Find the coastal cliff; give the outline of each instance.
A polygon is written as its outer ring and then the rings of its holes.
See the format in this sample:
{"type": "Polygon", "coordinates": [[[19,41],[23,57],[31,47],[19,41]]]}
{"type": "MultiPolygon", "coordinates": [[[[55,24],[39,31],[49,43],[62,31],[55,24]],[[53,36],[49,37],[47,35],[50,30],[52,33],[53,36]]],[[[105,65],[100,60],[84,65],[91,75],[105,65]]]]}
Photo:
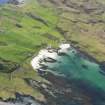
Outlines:
{"type": "MultiPolygon", "coordinates": [[[[0,1],[4,4],[0,4],[0,66],[0,91],[1,103],[4,102],[3,104],[18,104],[29,105],[38,103],[38,105],[85,105],[104,105],[105,101],[104,94],[104,82],[105,74],[104,70],[105,66],[105,42],[104,22],[105,14],[105,0],[23,0],[11,0],[4,2],[0,1]],[[29,63],[36,57],[37,57],[41,49],[50,49],[49,54],[55,52],[55,58],[59,56],[60,60],[58,59],[52,58],[52,55],[40,61],[41,62],[40,66],[44,66],[44,74],[39,70],[43,70],[43,68],[38,69],[34,67],[34,71],[32,65],[29,63]],[[74,50],[71,49],[69,54],[65,54],[65,51],[59,50],[59,44],[68,42],[74,50]],[[74,54],[77,52],[79,54],[74,54]]],[[[33,62],[33,65],[37,66],[37,62],[33,62]]],[[[48,51],[44,55],[48,56],[48,51]]]]}

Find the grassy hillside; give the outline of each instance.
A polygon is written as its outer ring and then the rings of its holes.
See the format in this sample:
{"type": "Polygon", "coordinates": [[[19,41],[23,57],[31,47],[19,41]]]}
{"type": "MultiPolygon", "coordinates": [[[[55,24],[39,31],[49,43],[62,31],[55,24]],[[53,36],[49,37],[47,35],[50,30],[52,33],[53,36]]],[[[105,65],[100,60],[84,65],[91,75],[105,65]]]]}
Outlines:
{"type": "Polygon", "coordinates": [[[6,98],[9,97],[14,97],[14,93],[17,92],[25,94],[30,94],[33,96],[42,100],[44,99],[44,96],[38,90],[34,90],[29,86],[25,83],[24,78],[30,78],[34,79],[49,82],[42,78],[32,69],[30,65],[30,61],[35,54],[37,54],[40,49],[48,45],[52,45],[53,47],[57,47],[58,43],[62,40],[67,40],[71,42],[77,47],[91,55],[95,58],[100,61],[104,61],[105,59],[105,11],[105,1],[103,0],[25,0],[25,4],[24,4],[18,6],[10,4],[6,4],[0,5],[0,97],[6,98]]]}
{"type": "Polygon", "coordinates": [[[66,34],[72,42],[78,47],[80,47],[80,49],[86,52],[91,55],[99,61],[105,61],[105,11],[104,5],[105,7],[105,1],[100,0],[94,1],[96,0],[91,0],[87,2],[83,1],[85,2],[82,1],[80,7],[79,4],[81,2],[77,2],[76,4],[77,6],[77,10],[75,7],[73,12],[71,11],[67,12],[67,11],[61,14],[61,18],[59,26],[62,24],[62,28],[68,32],[66,34]]]}
{"type": "Polygon", "coordinates": [[[91,55],[99,61],[105,61],[105,0],[40,0],[40,4],[48,6],[49,4],[49,3],[53,5],[59,11],[58,14],[60,17],[59,21],[57,26],[60,31],[62,31],[62,32],[67,40],[71,41],[75,46],[80,48],[81,50],[86,52],[90,55],[91,55]],[[48,5],[45,3],[43,2],[47,2],[48,4],[48,5]]]}
{"type": "Polygon", "coordinates": [[[37,54],[37,53],[41,48],[46,46],[49,45],[56,47],[60,40],[63,40],[59,32],[56,31],[56,26],[58,19],[55,12],[52,8],[48,8],[42,7],[38,4],[36,0],[27,0],[24,5],[16,6],[17,5],[7,4],[0,5],[0,97],[6,98],[9,97],[14,97],[14,93],[17,92],[25,94],[29,94],[36,97],[36,98],[40,98],[43,99],[43,95],[41,95],[41,93],[36,90],[34,90],[30,87],[24,82],[24,78],[32,78],[38,80],[43,80],[35,71],[34,72],[30,66],[30,61],[33,55],[37,54]]]}

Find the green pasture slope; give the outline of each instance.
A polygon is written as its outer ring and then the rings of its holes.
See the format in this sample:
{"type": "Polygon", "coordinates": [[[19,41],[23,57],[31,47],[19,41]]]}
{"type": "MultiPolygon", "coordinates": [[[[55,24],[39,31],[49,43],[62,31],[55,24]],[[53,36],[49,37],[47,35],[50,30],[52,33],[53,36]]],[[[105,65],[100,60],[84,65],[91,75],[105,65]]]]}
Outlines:
{"type": "Polygon", "coordinates": [[[58,19],[55,12],[52,8],[48,8],[42,7],[38,4],[36,0],[28,0],[22,5],[18,6],[10,4],[6,4],[0,5],[0,97],[6,98],[10,97],[14,97],[14,93],[17,92],[25,94],[31,95],[37,98],[44,99],[44,97],[38,90],[34,90],[29,86],[25,83],[24,78],[31,78],[44,81],[44,79],[38,76],[36,72],[32,69],[30,65],[30,61],[33,55],[37,54],[37,53],[41,48],[46,46],[49,45],[56,47],[60,40],[63,40],[59,32],[56,31],[56,26],[58,19]]]}
{"type": "MultiPolygon", "coordinates": [[[[105,61],[105,7],[105,0],[71,0],[72,4],[71,3],[71,8],[69,5],[67,9],[62,10],[61,14],[60,15],[61,18],[60,18],[58,26],[60,28],[64,31],[67,38],[68,39],[77,47],[78,47],[83,51],[87,52],[87,53],[95,58],[100,62],[105,61]]],[[[65,9],[65,6],[64,7],[65,9]]]]}
{"type": "Polygon", "coordinates": [[[34,71],[30,65],[30,61],[35,54],[37,54],[40,49],[48,45],[52,45],[53,47],[57,47],[58,43],[65,38],[67,40],[71,42],[77,47],[78,47],[83,51],[87,53],[95,58],[100,62],[105,61],[105,6],[105,0],[65,0],[68,2],[67,4],[61,0],[25,0],[25,4],[20,5],[18,6],[10,4],[6,4],[0,5],[0,97],[6,98],[10,97],[14,97],[14,93],[17,92],[25,94],[29,94],[37,98],[44,99],[44,97],[38,90],[34,90],[29,86],[25,83],[24,78],[30,78],[38,80],[40,80],[48,82],[42,78],[34,71]],[[70,3],[70,5],[66,5],[70,3]]]}
{"type": "Polygon", "coordinates": [[[105,0],[40,0],[40,3],[49,7],[49,4],[52,4],[54,8],[56,8],[59,13],[60,14],[58,14],[60,18],[57,24],[57,26],[60,32],[62,32],[62,33],[67,40],[71,42],[77,47],[78,47],[83,51],[87,52],[88,54],[92,56],[100,62],[105,61],[105,0]]]}

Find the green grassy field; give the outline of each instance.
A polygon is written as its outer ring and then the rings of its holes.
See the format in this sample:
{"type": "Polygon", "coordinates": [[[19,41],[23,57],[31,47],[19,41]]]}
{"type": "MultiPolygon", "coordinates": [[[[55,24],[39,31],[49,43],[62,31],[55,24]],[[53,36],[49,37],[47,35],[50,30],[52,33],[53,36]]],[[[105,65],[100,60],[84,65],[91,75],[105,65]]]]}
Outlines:
{"type": "Polygon", "coordinates": [[[52,8],[48,8],[42,7],[38,4],[36,0],[27,0],[23,6],[19,7],[10,4],[0,5],[0,97],[6,98],[10,97],[14,97],[14,93],[17,92],[34,96],[35,97],[43,100],[45,98],[44,97],[38,90],[34,90],[29,86],[25,83],[24,78],[32,78],[37,80],[46,81],[42,78],[31,68],[30,63],[31,60],[33,55],[37,54],[40,49],[48,45],[51,45],[56,48],[60,40],[63,40],[59,32],[56,31],[56,26],[58,19],[55,12],[52,8]]]}
{"type": "Polygon", "coordinates": [[[104,10],[105,4],[105,0],[65,0],[65,2],[58,0],[52,0],[52,2],[49,0],[44,0],[40,2],[41,4],[46,6],[49,7],[49,3],[53,5],[53,7],[57,9],[56,11],[58,11],[58,14],[60,18],[58,22],[57,26],[63,33],[66,39],[72,42],[74,45],[75,46],[81,48],[79,49],[88,53],[88,54],[92,56],[100,62],[105,61],[105,14],[104,10]],[[44,2],[46,1],[47,3],[44,2]]]}
{"type": "Polygon", "coordinates": [[[42,78],[34,71],[30,65],[30,62],[33,56],[37,54],[40,49],[46,46],[50,45],[54,47],[57,47],[59,42],[66,39],[67,40],[71,42],[77,47],[91,55],[99,61],[104,61],[105,59],[105,20],[105,12],[103,12],[104,8],[105,2],[104,0],[97,0],[98,2],[94,0],[89,4],[88,3],[89,7],[86,7],[85,1],[83,0],[71,0],[72,4],[71,7],[64,4],[60,3],[61,1],[57,0],[54,2],[50,2],[50,0],[42,0],[41,2],[36,0],[26,0],[25,4],[24,5],[20,5],[19,7],[15,5],[9,4],[0,5],[0,97],[6,98],[11,97],[15,97],[13,93],[17,92],[31,95],[37,98],[44,99],[44,96],[38,90],[34,90],[29,86],[25,83],[24,78],[31,78],[37,80],[49,82],[42,78]],[[93,8],[91,12],[86,8],[93,8]],[[58,30],[57,30],[59,28],[62,32],[58,30]],[[63,31],[63,35],[61,35],[62,33],[63,31]],[[52,4],[55,3],[54,5],[52,4]]]}
{"type": "Polygon", "coordinates": [[[105,61],[105,20],[105,13],[103,7],[105,5],[105,1],[103,0],[97,0],[97,2],[94,0],[90,1],[90,5],[88,0],[87,5],[85,0],[78,0],[78,2],[76,1],[74,1],[76,6],[74,8],[70,8],[69,6],[69,10],[66,10],[61,13],[60,16],[61,17],[58,25],[62,30],[66,32],[67,39],[69,39],[75,46],[80,48],[81,50],[86,52],[90,55],[97,59],[99,62],[105,61]],[[90,8],[90,10],[88,9],[86,8],[90,8]],[[91,9],[92,7],[93,9],[93,10],[91,9]],[[76,7],[77,6],[79,7],[76,7]]]}
{"type": "Polygon", "coordinates": [[[99,61],[104,61],[105,59],[105,42],[104,44],[105,38],[105,31],[104,33],[105,26],[104,22],[98,22],[94,24],[90,23],[85,23],[85,20],[87,22],[89,20],[99,20],[104,21],[105,17],[104,18],[105,14],[101,15],[102,16],[95,15],[91,16],[90,14],[90,16],[86,14],[77,14],[65,12],[65,13],[62,14],[60,21],[58,25],[62,30],[66,32],[67,39],[69,39],[75,46],[80,48],[81,50],[86,52],[90,55],[97,59],[99,61]],[[82,22],[83,20],[84,22],[82,22]],[[75,22],[76,21],[78,22],[75,22]]]}

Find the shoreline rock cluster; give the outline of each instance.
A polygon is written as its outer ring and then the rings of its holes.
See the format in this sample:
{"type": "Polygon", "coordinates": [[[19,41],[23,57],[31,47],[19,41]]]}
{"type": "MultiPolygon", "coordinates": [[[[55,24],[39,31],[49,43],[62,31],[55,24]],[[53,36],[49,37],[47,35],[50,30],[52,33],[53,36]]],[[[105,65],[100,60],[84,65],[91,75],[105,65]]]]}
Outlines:
{"type": "Polygon", "coordinates": [[[44,64],[42,63],[47,62],[51,62],[52,63],[57,61],[57,56],[63,55],[67,53],[65,52],[69,51],[67,50],[71,48],[70,44],[64,43],[66,44],[62,44],[58,47],[60,48],[56,50],[50,47],[46,48],[47,49],[42,49],[37,56],[32,59],[31,64],[34,70],[38,70],[37,71],[42,73],[46,71],[47,66],[44,64]]]}
{"type": "Polygon", "coordinates": [[[1,98],[0,101],[0,105],[45,105],[41,102],[40,102],[30,95],[26,95],[18,93],[15,93],[16,98],[9,98],[5,100],[1,98]]]}

